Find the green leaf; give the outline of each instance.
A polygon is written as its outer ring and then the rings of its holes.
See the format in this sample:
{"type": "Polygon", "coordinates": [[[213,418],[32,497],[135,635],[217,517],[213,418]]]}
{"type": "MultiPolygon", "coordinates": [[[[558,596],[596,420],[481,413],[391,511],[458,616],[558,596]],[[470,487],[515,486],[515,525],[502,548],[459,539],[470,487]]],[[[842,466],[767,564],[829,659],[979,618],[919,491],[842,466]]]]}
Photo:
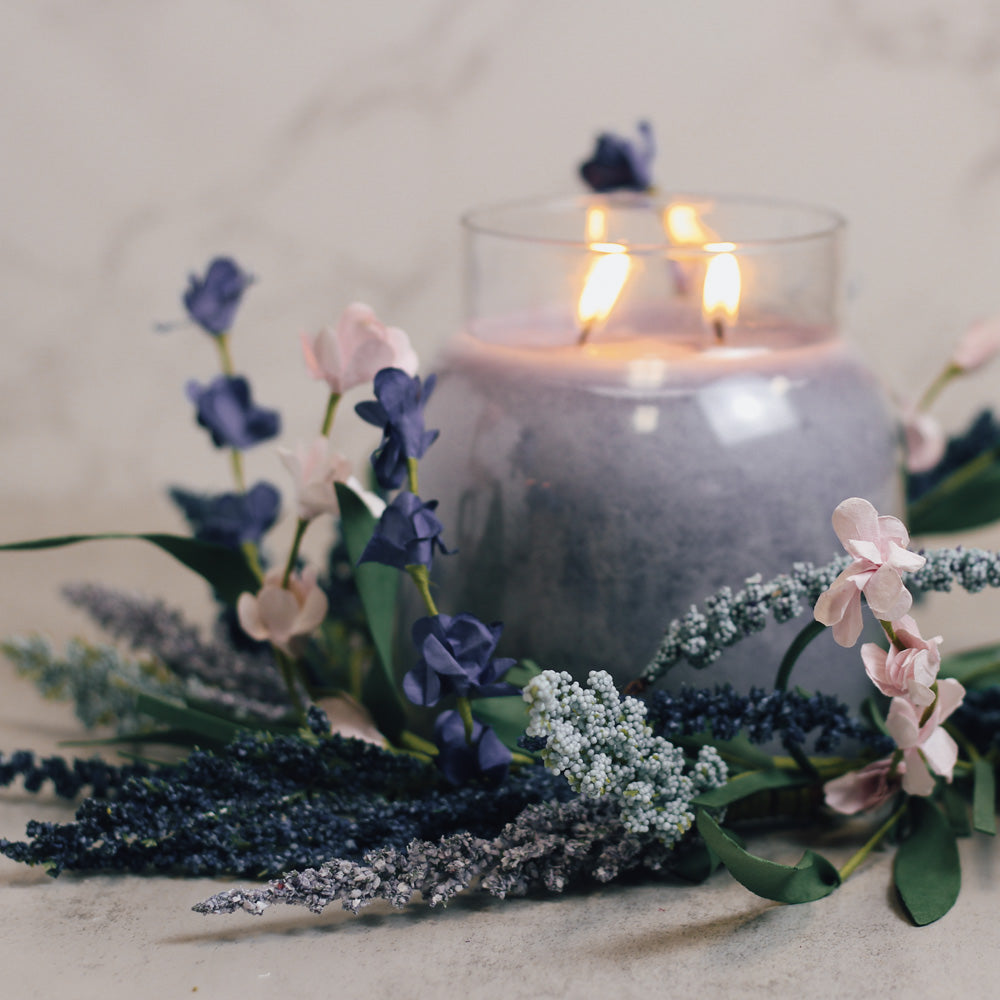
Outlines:
{"type": "Polygon", "coordinates": [[[240,726],[204,711],[192,708],[181,702],[163,697],[140,692],[137,696],[137,710],[168,725],[173,729],[186,731],[218,745],[226,745],[241,733],[247,731],[246,727],[240,726]]]}
{"type": "Polygon", "coordinates": [[[474,699],[471,702],[473,714],[476,719],[486,725],[492,726],[500,740],[509,748],[513,750],[518,749],[517,740],[526,729],[528,721],[528,706],[520,695],[474,699]]]}
{"type": "Polygon", "coordinates": [[[929,924],[946,914],[958,897],[961,882],[960,861],[955,837],[946,819],[935,805],[927,799],[915,796],[911,798],[908,808],[911,825],[909,835],[899,844],[894,863],[894,881],[902,902],[914,923],[919,926],[929,924]]]}
{"type": "Polygon", "coordinates": [[[838,871],[828,860],[812,851],[806,851],[796,866],[786,866],[750,854],[702,808],[698,808],[696,814],[697,828],[709,848],[716,853],[733,877],[748,889],[761,897],[784,903],[797,903],[808,902],[823,898],[839,886],[841,881],[838,871]]]}
{"type": "Polygon", "coordinates": [[[708,846],[704,841],[694,840],[687,840],[675,849],[670,869],[670,873],[686,881],[697,884],[705,881],[722,863],[719,857],[708,846]]]}
{"type": "Polygon", "coordinates": [[[983,758],[978,758],[973,765],[973,826],[976,831],[992,835],[996,835],[996,799],[995,776],[992,764],[983,758]]]}
{"type": "Polygon", "coordinates": [[[527,659],[519,661],[503,675],[502,680],[522,688],[532,679],[537,676],[543,671],[533,660],[527,659]]]}
{"type": "Polygon", "coordinates": [[[950,828],[956,837],[967,837],[971,835],[972,829],[969,822],[967,801],[953,784],[944,784],[941,790],[941,803],[950,828]]]}
{"type": "Polygon", "coordinates": [[[943,658],[940,667],[940,676],[956,678],[965,686],[975,688],[985,687],[1000,683],[1000,644],[992,644],[962,651],[943,658]]]}
{"type": "Polygon", "coordinates": [[[909,506],[907,520],[911,534],[945,533],[969,529],[992,523],[1000,517],[1000,449],[995,448],[984,452],[954,472],[909,506]]]}
{"type": "Polygon", "coordinates": [[[341,529],[350,559],[354,567],[355,580],[377,655],[376,663],[366,676],[362,690],[362,701],[370,711],[379,729],[392,740],[396,739],[404,726],[405,714],[394,672],[393,645],[399,577],[399,572],[391,567],[371,562],[357,564],[374,530],[376,519],[358,495],[342,482],[335,484],[341,519],[341,529]]]}
{"type": "Polygon", "coordinates": [[[743,772],[730,779],[725,785],[702,793],[693,800],[695,805],[713,809],[721,808],[759,792],[772,789],[800,786],[811,783],[809,779],[798,773],[773,769],[743,772]]]}
{"type": "Polygon", "coordinates": [[[228,604],[234,604],[240,594],[245,591],[256,593],[260,586],[260,580],[249,565],[242,551],[182,536],[158,533],[128,533],[112,532],[108,533],[58,536],[0,545],[0,551],[21,551],[54,548],[90,541],[114,539],[143,540],[155,545],[204,578],[214,589],[219,599],[228,604]]]}

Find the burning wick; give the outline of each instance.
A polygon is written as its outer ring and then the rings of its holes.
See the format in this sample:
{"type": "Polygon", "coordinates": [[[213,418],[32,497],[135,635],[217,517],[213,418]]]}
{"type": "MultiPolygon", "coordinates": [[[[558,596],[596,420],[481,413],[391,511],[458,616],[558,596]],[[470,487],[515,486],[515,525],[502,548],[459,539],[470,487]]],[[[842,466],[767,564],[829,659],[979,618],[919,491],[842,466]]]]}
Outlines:
{"type": "Polygon", "coordinates": [[[713,329],[717,345],[725,342],[727,325],[733,325],[738,314],[741,289],[741,278],[739,264],[732,251],[736,246],[731,243],[714,243],[705,245],[704,249],[714,253],[706,269],[703,294],[703,320],[713,329]]]}
{"type": "Polygon", "coordinates": [[[605,320],[613,308],[627,279],[632,264],[624,245],[613,243],[596,243],[590,243],[590,249],[597,255],[590,266],[578,304],[577,315],[580,332],[577,343],[584,346],[596,324],[605,320]]]}

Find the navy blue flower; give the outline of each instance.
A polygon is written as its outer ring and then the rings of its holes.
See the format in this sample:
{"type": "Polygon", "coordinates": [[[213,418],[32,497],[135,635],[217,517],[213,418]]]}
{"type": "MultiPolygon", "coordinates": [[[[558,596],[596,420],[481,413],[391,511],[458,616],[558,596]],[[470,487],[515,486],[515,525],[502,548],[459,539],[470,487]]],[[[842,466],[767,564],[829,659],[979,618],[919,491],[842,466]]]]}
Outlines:
{"type": "Polygon", "coordinates": [[[215,446],[244,449],[274,437],[280,433],[280,415],[275,411],[253,404],[249,382],[244,377],[221,375],[204,387],[192,380],[186,385],[186,395],[197,406],[197,423],[210,431],[215,446]]]}
{"type": "Polygon", "coordinates": [[[519,694],[519,688],[499,680],[516,662],[511,658],[492,659],[503,626],[499,623],[486,625],[470,614],[451,616],[441,614],[418,619],[412,627],[412,640],[422,659],[403,678],[403,689],[410,701],[418,705],[434,706],[443,695],[454,694],[460,697],[489,697],[519,694]]]}
{"type": "Polygon", "coordinates": [[[439,538],[444,527],[434,513],[438,501],[434,500],[424,503],[417,495],[402,490],[386,508],[358,562],[377,562],[401,569],[411,565],[423,565],[430,569],[436,547],[444,554],[451,554],[439,538]]]}
{"type": "Polygon", "coordinates": [[[273,485],[263,481],[257,483],[245,493],[230,492],[214,495],[198,494],[175,487],[170,489],[170,497],[182,511],[196,539],[238,549],[245,542],[258,543],[276,521],[280,507],[280,494],[273,485]]]}
{"type": "Polygon", "coordinates": [[[594,192],[603,193],[619,190],[647,191],[652,185],[652,166],[655,153],[655,145],[650,124],[644,120],[638,123],[639,143],[608,133],[603,133],[598,137],[596,147],[590,159],[581,164],[580,173],[583,179],[594,192]]]}
{"type": "Polygon", "coordinates": [[[394,489],[400,486],[407,475],[407,459],[420,459],[439,434],[437,430],[425,431],[423,410],[433,391],[436,376],[430,375],[422,385],[419,376],[410,376],[399,368],[387,368],[378,372],[373,382],[377,401],[366,401],[356,405],[356,411],[365,421],[381,428],[383,432],[382,441],[371,458],[378,484],[386,489],[394,489]]]}
{"type": "Polygon", "coordinates": [[[183,303],[192,320],[209,333],[217,336],[223,334],[230,328],[245,289],[253,281],[253,277],[241,269],[231,258],[219,257],[211,260],[203,280],[195,275],[189,275],[189,285],[183,296],[183,303]]]}
{"type": "Polygon", "coordinates": [[[434,727],[434,741],[440,751],[435,761],[447,780],[457,786],[476,778],[482,778],[492,784],[499,784],[505,776],[512,758],[511,752],[500,740],[492,728],[474,720],[471,741],[466,740],[463,720],[457,711],[447,711],[439,714],[434,727]]]}

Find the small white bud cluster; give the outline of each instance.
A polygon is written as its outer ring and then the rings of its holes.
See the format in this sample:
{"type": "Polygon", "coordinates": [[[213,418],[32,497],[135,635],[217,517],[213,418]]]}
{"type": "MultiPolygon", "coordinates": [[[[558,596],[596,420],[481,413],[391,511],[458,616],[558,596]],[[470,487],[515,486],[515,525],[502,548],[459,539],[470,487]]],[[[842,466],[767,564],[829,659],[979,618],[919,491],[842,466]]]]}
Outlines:
{"type": "Polygon", "coordinates": [[[620,697],[609,673],[602,671],[591,671],[585,690],[566,672],[545,671],[528,684],[523,694],[529,705],[528,735],[547,739],[541,754],[547,768],[566,777],[572,788],[589,799],[611,794],[621,800],[621,819],[629,833],[652,833],[669,847],[691,828],[694,819],[690,801],[704,790],[722,786],[727,779],[727,768],[713,747],[704,747],[690,768],[682,751],[661,737],[654,736],[646,721],[646,706],[636,698],[620,697]]]}

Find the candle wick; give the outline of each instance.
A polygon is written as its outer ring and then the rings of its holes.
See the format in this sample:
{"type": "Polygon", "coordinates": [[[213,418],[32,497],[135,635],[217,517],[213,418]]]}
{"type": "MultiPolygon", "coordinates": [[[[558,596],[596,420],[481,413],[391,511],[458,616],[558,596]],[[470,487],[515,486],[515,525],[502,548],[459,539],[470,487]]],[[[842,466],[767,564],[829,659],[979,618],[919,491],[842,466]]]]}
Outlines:
{"type": "Polygon", "coordinates": [[[718,318],[712,319],[712,326],[715,334],[716,344],[722,344],[725,340],[725,325],[722,319],[718,318]]]}
{"type": "Polygon", "coordinates": [[[576,344],[579,346],[586,344],[594,325],[593,320],[589,320],[580,326],[580,333],[576,344]]]}

